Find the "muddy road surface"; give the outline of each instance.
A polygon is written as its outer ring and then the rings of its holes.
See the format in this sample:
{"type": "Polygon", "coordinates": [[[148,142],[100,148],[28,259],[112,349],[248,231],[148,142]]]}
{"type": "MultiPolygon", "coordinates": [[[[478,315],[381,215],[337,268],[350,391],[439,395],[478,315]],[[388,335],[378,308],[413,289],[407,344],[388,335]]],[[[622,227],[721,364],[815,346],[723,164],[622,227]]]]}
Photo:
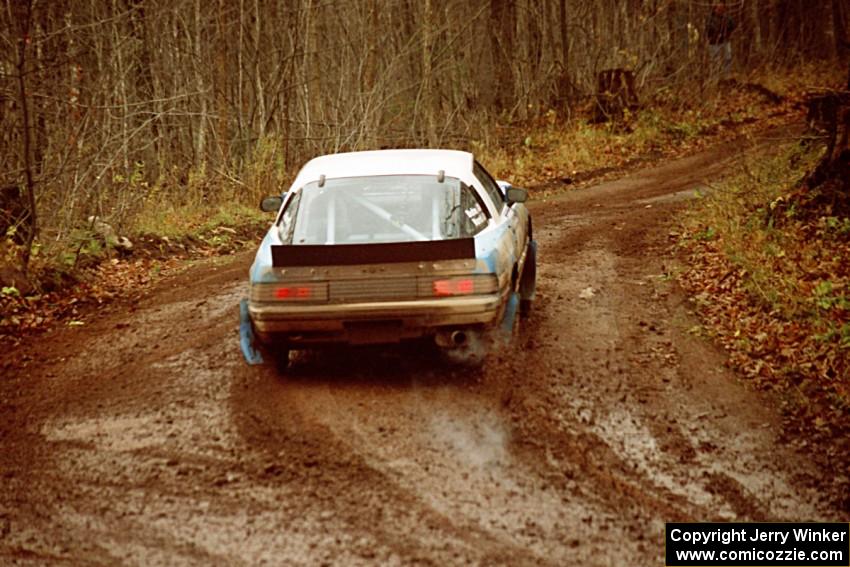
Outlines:
{"type": "Polygon", "coordinates": [[[663,565],[663,521],[716,520],[826,520],[841,516],[824,496],[828,476],[780,440],[780,420],[771,401],[745,387],[723,364],[723,353],[688,331],[696,324],[670,277],[670,219],[697,188],[729,171],[748,144],[737,143],[532,205],[540,248],[539,298],[514,352],[492,357],[481,371],[470,372],[442,362],[420,345],[298,355],[286,377],[271,368],[246,366],[238,349],[237,302],[245,293],[249,255],[201,264],[162,283],[139,304],[119,303],[78,327],[55,331],[4,357],[16,360],[3,371],[0,423],[0,564],[96,565],[410,565],[663,565]]]}

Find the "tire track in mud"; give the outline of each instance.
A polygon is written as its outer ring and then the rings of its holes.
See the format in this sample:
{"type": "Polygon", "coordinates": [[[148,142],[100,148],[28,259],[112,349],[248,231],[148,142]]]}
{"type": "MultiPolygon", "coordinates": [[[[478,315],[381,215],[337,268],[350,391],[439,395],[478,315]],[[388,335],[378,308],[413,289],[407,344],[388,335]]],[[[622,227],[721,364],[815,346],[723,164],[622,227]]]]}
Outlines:
{"type": "MultiPolygon", "coordinates": [[[[573,529],[574,518],[587,517],[594,511],[575,498],[565,499],[548,479],[539,477],[534,467],[514,457],[511,450],[510,428],[493,400],[482,394],[480,384],[459,385],[455,378],[434,380],[423,367],[402,387],[386,387],[386,375],[377,380],[363,375],[363,383],[338,386],[332,383],[293,388],[283,396],[285,406],[297,410],[304,420],[325,431],[319,436],[326,441],[332,439],[381,478],[387,491],[402,493],[424,517],[437,514],[468,541],[472,535],[481,540],[473,548],[511,561],[561,564],[568,557],[576,557],[575,542],[582,534],[588,542],[600,539],[592,529],[573,529]]],[[[403,529],[416,530],[416,522],[403,529]]],[[[466,559],[481,560],[474,554],[466,559]]],[[[489,373],[482,381],[490,381],[489,373]]]]}
{"type": "MultiPolygon", "coordinates": [[[[384,370],[377,379],[366,369],[354,362],[348,364],[341,377],[333,368],[323,367],[318,384],[312,365],[308,382],[298,381],[281,386],[279,377],[266,376],[240,400],[240,414],[247,407],[253,408],[246,413],[262,416],[245,424],[247,435],[262,439],[254,445],[264,450],[274,472],[299,476],[306,470],[312,472],[308,481],[310,498],[299,505],[306,511],[318,505],[324,507],[323,514],[344,521],[339,533],[357,534],[356,539],[368,541],[369,558],[381,563],[408,562],[417,560],[443,562],[459,561],[528,563],[530,555],[525,551],[496,540],[475,525],[460,525],[439,508],[422,502],[421,492],[398,480],[398,471],[417,467],[415,463],[381,454],[369,443],[361,444],[373,434],[377,443],[386,443],[386,437],[404,433],[407,424],[387,417],[388,398],[419,387],[406,376],[391,376],[384,370]],[[356,407],[344,431],[325,417],[356,407]],[[364,411],[374,418],[362,423],[364,411]],[[335,399],[337,394],[347,401],[343,404],[335,399]],[[330,388],[339,388],[336,394],[330,395],[330,388]],[[293,463],[293,445],[298,449],[293,463]],[[330,385],[338,380],[344,384],[330,385]]],[[[436,473],[440,463],[431,463],[425,470],[436,473]]],[[[335,546],[332,537],[329,546],[335,546]]]]}
{"type": "Polygon", "coordinates": [[[535,225],[541,247],[540,296],[515,351],[491,357],[482,370],[473,371],[438,362],[432,349],[420,345],[300,354],[287,375],[243,364],[237,345],[237,300],[244,293],[248,256],[222,267],[202,265],[155,291],[144,303],[109,313],[80,332],[65,331],[50,337],[50,354],[0,386],[4,408],[0,430],[0,562],[93,564],[441,564],[649,564],[661,561],[664,520],[830,519],[838,516],[805,482],[822,474],[777,441],[778,420],[759,396],[737,384],[719,352],[687,332],[694,323],[670,278],[666,221],[702,180],[722,174],[740,147],[732,145],[587,190],[574,191],[536,208],[535,225]]]}
{"type": "Polygon", "coordinates": [[[759,397],[740,388],[732,373],[723,370],[723,357],[707,345],[690,337],[687,331],[696,322],[688,317],[681,295],[665,281],[671,269],[667,257],[667,218],[697,189],[702,189],[706,180],[719,175],[741,156],[708,153],[662,168],[664,175],[651,170],[607,186],[607,192],[626,186],[629,193],[617,199],[600,199],[606,191],[568,194],[559,205],[548,206],[544,215],[567,220],[583,209],[580,226],[561,220],[555,229],[567,232],[548,256],[555,261],[542,270],[542,278],[558,279],[558,298],[568,298],[560,318],[581,330],[581,337],[558,331],[551,317],[540,321],[541,330],[577,341],[579,348],[565,354],[568,359],[580,361],[570,370],[574,380],[556,386],[564,391],[557,407],[573,408],[578,421],[617,453],[625,470],[631,469],[646,493],[667,501],[688,519],[785,519],[818,517],[824,506],[815,490],[801,490],[795,473],[806,469],[806,461],[780,445],[773,433],[778,427],[775,416],[753,404],[759,397]],[[594,296],[578,299],[583,286],[595,289],[594,296]],[[577,267],[578,275],[564,276],[563,267],[577,267]]]}
{"type": "MultiPolygon", "coordinates": [[[[757,492],[768,492],[756,484],[775,455],[765,451],[742,466],[741,457],[771,443],[767,436],[747,432],[764,424],[761,416],[743,407],[716,413],[729,423],[695,424],[692,415],[704,420],[716,409],[745,394],[722,369],[722,359],[703,345],[690,345],[675,335],[677,326],[662,303],[670,293],[657,266],[641,262],[638,266],[628,266],[610,255],[611,246],[599,246],[598,239],[589,241],[584,248],[570,253],[569,265],[576,267],[576,278],[542,272],[542,279],[558,278],[558,301],[566,300],[567,305],[557,307],[558,317],[543,317],[538,327],[562,359],[575,361],[568,370],[558,369],[559,378],[548,381],[547,398],[554,399],[551,409],[537,414],[563,416],[561,424],[546,429],[560,432],[554,445],[578,444],[596,452],[604,476],[613,475],[623,496],[614,499],[613,507],[632,501],[637,509],[650,510],[667,519],[783,518],[815,513],[813,508],[780,507],[782,501],[794,496],[783,475],[768,480],[777,485],[765,496],[776,512],[768,515],[743,487],[731,493],[736,481],[726,475],[737,475],[757,492]],[[709,393],[700,392],[691,382],[706,373],[723,386],[709,393]],[[580,338],[559,326],[559,321],[567,321],[582,332],[580,338]],[[593,297],[580,298],[584,285],[595,290],[593,297]],[[583,440],[575,432],[586,432],[593,441],[583,440]],[[725,479],[726,489],[718,489],[719,481],[725,479]],[[647,300],[634,303],[643,294],[647,300]],[[658,304],[656,310],[643,307],[658,304]]],[[[585,463],[582,470],[594,470],[594,463],[585,463]]],[[[678,324],[680,334],[688,328],[678,324]]]]}

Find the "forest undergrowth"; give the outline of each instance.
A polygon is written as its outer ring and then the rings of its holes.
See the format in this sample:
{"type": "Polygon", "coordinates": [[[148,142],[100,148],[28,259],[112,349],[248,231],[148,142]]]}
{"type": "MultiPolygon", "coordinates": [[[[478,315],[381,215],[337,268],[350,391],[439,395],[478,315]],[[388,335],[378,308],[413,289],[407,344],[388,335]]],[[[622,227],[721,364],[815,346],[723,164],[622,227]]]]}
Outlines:
{"type": "Polygon", "coordinates": [[[632,112],[626,111],[623,121],[594,124],[589,117],[593,115],[595,101],[590,99],[567,114],[552,109],[533,122],[496,127],[494,137],[483,142],[471,141],[471,148],[495,175],[532,189],[535,197],[569,189],[572,185],[593,181],[660,160],[690,154],[724,139],[735,137],[783,123],[803,120],[805,115],[805,98],[841,80],[842,69],[831,62],[809,62],[786,68],[761,67],[747,75],[738,75],[725,80],[704,82],[696,79],[676,87],[647,85],[640,107],[632,112]]]}
{"type": "Polygon", "coordinates": [[[846,471],[850,470],[850,210],[823,201],[817,206],[802,206],[795,197],[824,155],[824,145],[812,139],[785,143],[773,156],[747,162],[739,173],[711,190],[709,195],[697,201],[684,217],[679,247],[685,266],[677,278],[690,296],[703,324],[692,331],[709,336],[728,352],[728,364],[758,387],[778,393],[786,417],[785,430],[798,444],[838,473],[837,481],[842,485],[850,484],[846,471]]]}

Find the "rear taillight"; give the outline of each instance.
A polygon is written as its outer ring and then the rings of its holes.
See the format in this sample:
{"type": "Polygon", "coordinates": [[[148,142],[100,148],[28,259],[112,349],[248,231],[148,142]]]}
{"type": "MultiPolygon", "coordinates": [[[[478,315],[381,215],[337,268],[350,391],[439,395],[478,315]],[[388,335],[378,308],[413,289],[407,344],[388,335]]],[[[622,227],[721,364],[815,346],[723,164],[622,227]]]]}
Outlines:
{"type": "Polygon", "coordinates": [[[291,283],[266,283],[256,284],[251,287],[251,301],[266,302],[304,302],[317,303],[326,302],[328,298],[328,286],[327,282],[295,282],[291,283]]]}
{"type": "Polygon", "coordinates": [[[283,286],[275,288],[274,295],[276,299],[284,300],[293,299],[309,299],[312,295],[312,289],[307,286],[283,286]]]}
{"type": "Polygon", "coordinates": [[[475,281],[471,278],[453,278],[449,279],[439,279],[433,281],[433,296],[444,296],[467,295],[475,293],[475,281]]]}

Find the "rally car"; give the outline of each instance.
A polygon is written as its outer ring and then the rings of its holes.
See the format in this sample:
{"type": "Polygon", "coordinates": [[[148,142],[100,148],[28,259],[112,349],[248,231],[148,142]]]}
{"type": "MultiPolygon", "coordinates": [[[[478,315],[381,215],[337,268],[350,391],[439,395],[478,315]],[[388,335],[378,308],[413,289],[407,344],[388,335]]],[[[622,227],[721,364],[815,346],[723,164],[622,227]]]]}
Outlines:
{"type": "Polygon", "coordinates": [[[250,271],[250,296],[241,303],[241,347],[249,363],[262,363],[264,354],[286,363],[291,349],[310,349],[332,344],[393,343],[410,339],[430,339],[455,358],[481,361],[491,347],[516,332],[519,311],[529,308],[535,295],[536,251],[530,215],[524,204],[528,192],[496,180],[466,151],[417,149],[355,152],[320,156],[305,164],[286,193],[264,199],[260,208],[277,216],[261,243],[250,271]]]}

